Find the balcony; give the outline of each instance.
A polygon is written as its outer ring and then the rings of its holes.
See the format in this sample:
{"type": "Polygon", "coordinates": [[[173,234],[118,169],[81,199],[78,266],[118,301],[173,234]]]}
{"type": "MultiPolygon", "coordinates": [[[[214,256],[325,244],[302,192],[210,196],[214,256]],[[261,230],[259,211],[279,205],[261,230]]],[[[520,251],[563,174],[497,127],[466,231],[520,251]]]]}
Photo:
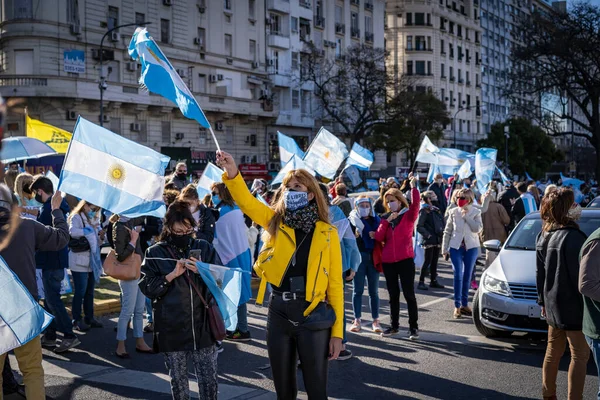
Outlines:
{"type": "Polygon", "coordinates": [[[365,10],[369,11],[373,11],[374,6],[372,2],[368,0],[366,2],[365,0],[364,6],[365,10]]]}
{"type": "Polygon", "coordinates": [[[354,39],[359,39],[360,37],[360,29],[351,29],[351,38],[354,39]]]}
{"type": "Polygon", "coordinates": [[[292,86],[292,81],[291,77],[287,75],[283,75],[279,73],[274,74],[270,76],[272,84],[277,87],[288,87],[288,88],[292,86]]]}
{"type": "Polygon", "coordinates": [[[273,47],[281,49],[289,49],[290,47],[290,38],[286,36],[284,36],[278,33],[270,33],[272,34],[268,35],[267,45],[273,47]]]}
{"type": "Polygon", "coordinates": [[[466,81],[466,86],[471,86],[471,81],[469,80],[466,81]]]}
{"type": "Polygon", "coordinates": [[[360,4],[360,0],[350,0],[350,4],[353,5],[359,6],[360,4]]]}
{"type": "Polygon", "coordinates": [[[451,76],[449,79],[450,82],[455,82],[455,77],[451,76]]]}
{"type": "Polygon", "coordinates": [[[302,7],[309,9],[311,8],[311,4],[310,0],[299,0],[299,5],[302,7]]]}
{"type": "Polygon", "coordinates": [[[274,11],[285,14],[289,14],[290,12],[290,1],[288,0],[267,0],[267,7],[268,11],[274,11]]]}
{"type": "Polygon", "coordinates": [[[335,26],[335,33],[338,34],[344,35],[345,33],[345,24],[341,23],[336,23],[335,26]]]}
{"type": "Polygon", "coordinates": [[[373,43],[374,39],[374,34],[370,32],[366,32],[365,35],[365,41],[371,43],[373,43]]]}
{"type": "Polygon", "coordinates": [[[325,24],[325,18],[321,16],[315,16],[314,19],[314,26],[317,28],[323,29],[325,24]]]}
{"type": "MultiPolygon", "coordinates": [[[[432,53],[433,51],[433,49],[429,48],[429,49],[422,47],[420,48],[405,48],[405,50],[407,53],[416,52],[422,53],[423,52],[427,52],[432,53]]],[[[446,53],[441,53],[444,54],[446,53]]]]}

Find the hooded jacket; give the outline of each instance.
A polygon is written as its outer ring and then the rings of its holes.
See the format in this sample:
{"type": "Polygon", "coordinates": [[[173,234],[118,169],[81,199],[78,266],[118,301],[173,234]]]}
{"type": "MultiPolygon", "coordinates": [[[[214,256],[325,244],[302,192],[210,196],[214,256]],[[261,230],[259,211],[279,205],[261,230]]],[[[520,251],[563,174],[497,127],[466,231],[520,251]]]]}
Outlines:
{"type": "Polygon", "coordinates": [[[422,237],[421,246],[438,246],[442,244],[442,241],[444,229],[444,219],[440,209],[436,207],[423,204],[419,212],[419,216],[417,224],[417,231],[422,237]]]}
{"type": "MultiPolygon", "coordinates": [[[[38,251],[36,254],[36,267],[43,270],[46,269],[51,270],[69,268],[68,257],[69,249],[66,243],[64,247],[58,250],[50,251],[38,251]]],[[[62,212],[64,220],[70,210],[67,202],[63,199],[59,210],[53,212],[51,208],[51,198],[49,198],[43,205],[37,220],[44,225],[49,226],[53,226],[53,221],[57,212],[62,212]]]]}

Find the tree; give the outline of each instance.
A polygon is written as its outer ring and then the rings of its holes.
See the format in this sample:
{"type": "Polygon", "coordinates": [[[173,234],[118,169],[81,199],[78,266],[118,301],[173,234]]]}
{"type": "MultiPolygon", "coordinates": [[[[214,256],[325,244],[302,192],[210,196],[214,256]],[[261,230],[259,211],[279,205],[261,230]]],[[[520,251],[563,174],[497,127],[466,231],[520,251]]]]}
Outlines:
{"type": "Polygon", "coordinates": [[[522,118],[510,119],[504,123],[497,123],[492,126],[487,138],[482,140],[478,141],[478,147],[488,147],[498,149],[498,159],[504,160],[506,149],[506,140],[504,131],[504,127],[508,124],[510,136],[508,142],[508,163],[512,172],[523,176],[527,171],[533,178],[543,176],[547,172],[553,162],[559,161],[563,158],[563,154],[557,149],[548,135],[538,126],[533,125],[528,119],[522,118]]]}
{"type": "Polygon", "coordinates": [[[308,83],[313,85],[317,106],[316,115],[321,115],[321,120],[334,122],[339,127],[335,133],[350,138],[351,142],[359,141],[369,134],[374,125],[382,119],[386,97],[386,86],[390,80],[385,65],[387,55],[384,49],[373,48],[364,44],[357,44],[347,48],[343,55],[338,55],[334,59],[325,56],[323,51],[312,44],[308,44],[308,53],[302,56],[301,61],[300,86],[308,83]]]}
{"type": "Polygon", "coordinates": [[[515,45],[511,59],[513,66],[510,76],[511,85],[507,93],[514,99],[517,109],[530,118],[535,118],[543,127],[548,128],[551,136],[573,135],[586,138],[596,150],[596,177],[600,177],[600,9],[588,3],[576,3],[566,11],[554,10],[534,13],[530,19],[523,19],[516,33],[520,32],[519,42],[515,45]],[[562,107],[547,107],[544,102],[549,96],[561,99],[562,107]],[[565,120],[578,129],[567,130],[564,123],[556,123],[565,120]]]}
{"type": "Polygon", "coordinates": [[[378,124],[371,137],[367,138],[366,145],[373,149],[381,149],[391,153],[405,151],[411,164],[413,165],[420,146],[425,135],[435,142],[443,137],[443,129],[450,121],[445,103],[438,99],[433,93],[403,90],[387,104],[387,122],[378,124]]]}

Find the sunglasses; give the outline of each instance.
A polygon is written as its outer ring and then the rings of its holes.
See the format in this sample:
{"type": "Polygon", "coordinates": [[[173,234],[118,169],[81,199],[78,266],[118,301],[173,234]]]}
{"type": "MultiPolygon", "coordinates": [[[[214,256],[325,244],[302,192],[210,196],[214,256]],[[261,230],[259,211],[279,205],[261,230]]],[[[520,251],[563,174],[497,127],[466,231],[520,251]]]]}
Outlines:
{"type": "Polygon", "coordinates": [[[218,193],[213,191],[212,193],[211,191],[211,195],[214,196],[218,196],[219,194],[218,193]]]}
{"type": "Polygon", "coordinates": [[[461,196],[456,198],[459,200],[466,200],[467,198],[463,196],[461,196]]]}

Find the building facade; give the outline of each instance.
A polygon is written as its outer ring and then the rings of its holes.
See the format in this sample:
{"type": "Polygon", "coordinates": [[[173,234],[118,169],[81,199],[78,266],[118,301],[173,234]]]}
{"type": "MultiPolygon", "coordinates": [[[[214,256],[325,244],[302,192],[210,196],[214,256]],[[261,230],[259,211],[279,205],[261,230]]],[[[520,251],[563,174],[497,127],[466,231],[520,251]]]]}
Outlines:
{"type": "Polygon", "coordinates": [[[317,130],[312,112],[314,101],[310,85],[297,86],[294,76],[298,73],[305,42],[311,42],[331,56],[357,39],[383,48],[384,0],[17,0],[0,0],[0,93],[9,101],[8,131],[14,135],[25,135],[24,110],[33,117],[71,132],[79,115],[93,122],[100,122],[100,90],[103,90],[103,125],[114,132],[168,155],[175,160],[186,159],[192,170],[201,171],[214,157],[215,146],[209,132],[183,116],[175,105],[162,97],[148,93],[139,87],[140,67],[130,59],[127,49],[136,25],[147,23],[148,30],[196,97],[212,125],[222,148],[232,153],[239,163],[279,168],[275,143],[277,130],[295,137],[306,146],[317,130]],[[103,66],[100,65],[100,46],[103,36],[103,66]],[[108,34],[108,30],[130,23],[108,34]]]}

